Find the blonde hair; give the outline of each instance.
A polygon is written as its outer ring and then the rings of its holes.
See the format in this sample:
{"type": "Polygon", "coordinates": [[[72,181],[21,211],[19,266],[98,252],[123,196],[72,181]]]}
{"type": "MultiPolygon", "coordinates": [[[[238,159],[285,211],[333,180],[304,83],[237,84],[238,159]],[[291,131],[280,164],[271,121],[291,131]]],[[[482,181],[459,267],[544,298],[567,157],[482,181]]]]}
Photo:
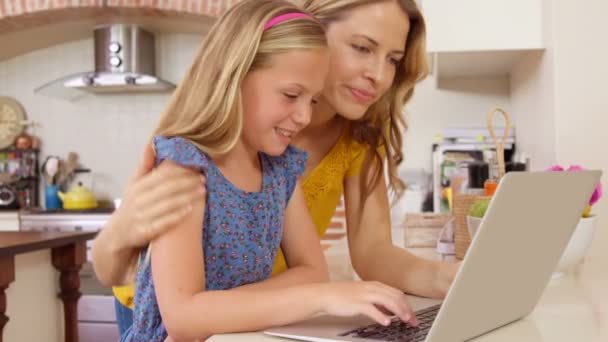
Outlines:
{"type": "Polygon", "coordinates": [[[306,13],[300,8],[289,2],[281,0],[246,0],[238,3],[221,16],[204,39],[187,74],[174,93],[161,117],[154,134],[166,136],[179,136],[188,139],[200,149],[208,154],[220,154],[229,151],[237,142],[242,130],[243,112],[240,89],[243,80],[248,72],[270,65],[272,56],[295,50],[306,50],[321,49],[327,46],[325,33],[321,24],[311,17],[301,17],[287,20],[263,31],[264,25],[271,19],[279,15],[292,12],[306,13]]]}
{"type": "Polygon", "coordinates": [[[403,135],[407,129],[407,124],[402,112],[404,106],[413,95],[415,84],[426,77],[428,73],[428,66],[426,56],[426,31],[424,19],[414,0],[305,0],[303,4],[304,8],[311,13],[326,27],[344,18],[349,11],[358,7],[379,2],[396,1],[410,20],[410,29],[405,43],[406,49],[405,54],[398,67],[392,86],[379,100],[368,109],[361,120],[350,122],[348,131],[351,137],[370,146],[363,165],[361,181],[362,190],[361,197],[363,206],[364,200],[378,184],[382,177],[382,157],[378,150],[382,146],[386,153],[388,167],[389,187],[396,200],[404,193],[405,185],[398,175],[397,167],[403,160],[403,135]],[[372,178],[368,182],[369,172],[373,172],[372,178]]]}

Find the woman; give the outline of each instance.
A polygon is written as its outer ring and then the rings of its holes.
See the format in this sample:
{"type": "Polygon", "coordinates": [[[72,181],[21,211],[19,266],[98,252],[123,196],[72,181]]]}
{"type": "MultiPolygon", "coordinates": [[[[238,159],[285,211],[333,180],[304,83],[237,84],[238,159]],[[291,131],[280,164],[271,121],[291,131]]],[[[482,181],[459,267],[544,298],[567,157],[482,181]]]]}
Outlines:
{"type": "MultiPolygon", "coordinates": [[[[302,181],[307,204],[320,237],[324,235],[343,192],[345,201],[348,243],[353,266],[362,279],[378,281],[412,294],[428,297],[444,297],[458,269],[458,265],[424,260],[391,243],[388,189],[382,177],[386,166],[390,188],[397,197],[403,192],[404,185],[397,175],[397,167],[402,160],[402,135],[406,127],[401,111],[413,94],[415,84],[426,76],[425,27],[423,18],[414,0],[305,0],[303,6],[325,25],[331,57],[329,72],[322,98],[316,105],[311,122],[294,140],[294,145],[309,152],[309,159],[302,181]]],[[[100,280],[106,284],[124,284],[128,276],[128,261],[136,254],[137,248],[176,223],[189,211],[191,199],[200,195],[203,186],[194,186],[199,180],[176,167],[148,172],[152,166],[153,154],[148,148],[144,154],[144,161],[128,187],[121,207],[95,241],[94,250],[94,264],[100,280]],[[162,186],[152,187],[161,180],[162,186]]],[[[122,303],[129,306],[132,290],[123,288],[116,293],[122,303]]],[[[279,253],[274,269],[275,274],[287,268],[283,255],[279,253]]]]}

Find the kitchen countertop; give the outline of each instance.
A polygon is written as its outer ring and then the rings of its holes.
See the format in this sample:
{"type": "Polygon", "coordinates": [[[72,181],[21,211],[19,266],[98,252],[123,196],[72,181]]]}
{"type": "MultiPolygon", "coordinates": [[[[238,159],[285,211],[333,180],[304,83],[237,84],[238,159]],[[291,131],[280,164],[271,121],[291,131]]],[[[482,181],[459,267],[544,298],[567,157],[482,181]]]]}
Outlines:
{"type": "Polygon", "coordinates": [[[16,255],[44,249],[49,249],[91,239],[95,237],[96,232],[14,232],[0,232],[0,257],[16,255]]]}
{"type": "MultiPolygon", "coordinates": [[[[569,342],[576,341],[593,342],[608,341],[608,273],[605,269],[605,258],[602,253],[590,253],[583,264],[560,278],[552,279],[533,312],[523,319],[472,340],[476,342],[569,342]]],[[[332,280],[347,280],[356,278],[348,259],[348,253],[345,241],[332,246],[326,253],[332,280]]],[[[258,332],[248,333],[215,335],[207,340],[211,342],[260,342],[287,341],[280,338],[268,336],[258,332]]],[[[432,248],[414,248],[409,250],[422,257],[434,259],[440,258],[432,248]]],[[[402,241],[402,231],[393,230],[393,237],[394,243],[399,245],[402,241]]]]}

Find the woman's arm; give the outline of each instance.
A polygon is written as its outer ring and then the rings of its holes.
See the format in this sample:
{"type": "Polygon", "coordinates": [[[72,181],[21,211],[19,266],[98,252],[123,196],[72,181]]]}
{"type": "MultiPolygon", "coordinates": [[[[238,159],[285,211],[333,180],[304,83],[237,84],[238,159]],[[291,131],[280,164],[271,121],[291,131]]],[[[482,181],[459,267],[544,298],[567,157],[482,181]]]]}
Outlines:
{"type": "Polygon", "coordinates": [[[439,298],[444,298],[458,269],[459,264],[445,263],[424,259],[416,256],[404,249],[392,245],[387,186],[382,179],[368,196],[361,212],[360,209],[360,175],[345,178],[345,189],[344,193],[346,213],[348,241],[353,266],[362,279],[379,281],[398,288],[407,293],[426,297],[439,298]]]}
{"type": "Polygon", "coordinates": [[[201,245],[203,231],[200,226],[204,215],[204,201],[197,202],[187,218],[153,242],[151,256],[153,278],[160,311],[168,334],[175,340],[189,340],[221,333],[259,330],[273,326],[282,325],[305,319],[322,312],[335,315],[347,316],[364,314],[383,324],[388,324],[390,318],[377,309],[375,305],[386,307],[404,320],[416,325],[416,321],[404,295],[397,290],[376,282],[367,282],[332,284],[328,283],[306,284],[305,276],[315,277],[315,280],[327,280],[325,264],[319,259],[321,255],[318,240],[309,232],[302,235],[303,241],[298,241],[294,229],[306,229],[292,220],[309,216],[299,208],[291,206],[301,200],[301,190],[296,190],[293,203],[289,203],[289,231],[283,245],[288,250],[288,263],[295,266],[293,272],[275,280],[224,291],[205,291],[204,255],[201,245]],[[313,248],[309,256],[305,255],[306,248],[313,248]]]}
{"type": "Polygon", "coordinates": [[[128,184],[120,208],[114,212],[106,225],[95,239],[92,248],[93,264],[97,277],[104,286],[122,285],[128,283],[132,279],[131,268],[133,258],[137,255],[138,249],[162,232],[168,229],[190,212],[192,200],[205,195],[205,188],[198,173],[171,163],[165,163],[160,167],[153,170],[155,157],[150,144],[144,151],[144,157],[128,184]]]}

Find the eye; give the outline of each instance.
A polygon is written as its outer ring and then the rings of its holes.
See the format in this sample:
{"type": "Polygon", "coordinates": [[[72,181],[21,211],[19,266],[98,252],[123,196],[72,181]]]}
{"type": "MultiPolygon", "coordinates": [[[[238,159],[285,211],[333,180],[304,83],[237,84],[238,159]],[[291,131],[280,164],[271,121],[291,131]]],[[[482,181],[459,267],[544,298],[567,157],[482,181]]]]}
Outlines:
{"type": "Polygon", "coordinates": [[[319,100],[316,98],[312,98],[311,100],[311,104],[314,105],[316,105],[317,104],[319,100]]]}
{"type": "Polygon", "coordinates": [[[362,53],[369,53],[370,51],[370,49],[364,46],[359,45],[355,44],[351,44],[351,47],[355,50],[362,53]]]}
{"type": "Polygon", "coordinates": [[[287,99],[291,100],[295,100],[297,99],[299,95],[297,94],[283,93],[283,94],[287,99]]]}
{"type": "Polygon", "coordinates": [[[401,59],[394,58],[390,58],[390,63],[395,64],[393,65],[398,66],[400,64],[401,60],[401,59]]]}

